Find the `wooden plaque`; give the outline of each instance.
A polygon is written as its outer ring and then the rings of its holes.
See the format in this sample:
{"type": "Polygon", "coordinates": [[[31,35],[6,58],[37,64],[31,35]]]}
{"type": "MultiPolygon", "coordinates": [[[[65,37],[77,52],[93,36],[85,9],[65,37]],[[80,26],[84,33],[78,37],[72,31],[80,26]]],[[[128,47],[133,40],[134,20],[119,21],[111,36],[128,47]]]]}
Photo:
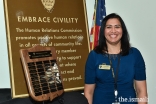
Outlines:
{"type": "Polygon", "coordinates": [[[55,47],[58,63],[59,61],[60,72],[63,78],[62,80],[64,83],[64,91],[83,90],[84,86],[84,73],[85,63],[90,50],[89,45],[88,23],[86,9],[85,0],[4,0],[5,19],[6,21],[7,42],[8,46],[10,72],[12,95],[13,98],[22,97],[28,96],[28,90],[26,86],[26,82],[20,59],[19,49],[27,49],[32,47],[38,44],[44,47],[55,47]]]}
{"type": "Polygon", "coordinates": [[[57,61],[56,53],[55,48],[51,47],[45,47],[38,45],[28,49],[21,49],[20,51],[21,59],[23,67],[26,80],[30,96],[35,100],[38,101],[52,100],[51,101],[55,98],[59,96],[63,93],[64,89],[63,88],[63,83],[62,83],[60,71],[59,64],[57,61]]]}

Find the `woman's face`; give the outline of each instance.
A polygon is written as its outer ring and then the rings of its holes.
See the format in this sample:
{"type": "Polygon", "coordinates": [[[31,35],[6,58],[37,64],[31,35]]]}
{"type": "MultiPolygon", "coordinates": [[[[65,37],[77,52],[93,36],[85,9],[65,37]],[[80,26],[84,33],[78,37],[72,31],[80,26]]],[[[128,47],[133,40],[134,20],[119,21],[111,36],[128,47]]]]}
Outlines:
{"type": "Polygon", "coordinates": [[[116,18],[111,18],[113,19],[109,19],[106,23],[106,26],[104,31],[107,44],[109,43],[110,44],[115,44],[113,45],[120,43],[120,40],[122,36],[122,29],[120,21],[116,18]]]}

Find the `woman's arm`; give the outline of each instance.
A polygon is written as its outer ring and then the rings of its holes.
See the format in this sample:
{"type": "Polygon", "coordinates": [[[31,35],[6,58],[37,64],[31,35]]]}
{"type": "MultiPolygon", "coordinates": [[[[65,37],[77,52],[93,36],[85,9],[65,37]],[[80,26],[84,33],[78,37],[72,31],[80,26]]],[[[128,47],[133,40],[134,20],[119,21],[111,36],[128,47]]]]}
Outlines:
{"type": "Polygon", "coordinates": [[[135,86],[137,94],[138,102],[138,104],[147,104],[148,103],[148,99],[147,90],[146,80],[141,81],[135,80],[135,86]]]}
{"type": "Polygon", "coordinates": [[[89,104],[92,104],[93,95],[95,87],[95,84],[85,84],[84,90],[84,94],[87,99],[89,104]]]}

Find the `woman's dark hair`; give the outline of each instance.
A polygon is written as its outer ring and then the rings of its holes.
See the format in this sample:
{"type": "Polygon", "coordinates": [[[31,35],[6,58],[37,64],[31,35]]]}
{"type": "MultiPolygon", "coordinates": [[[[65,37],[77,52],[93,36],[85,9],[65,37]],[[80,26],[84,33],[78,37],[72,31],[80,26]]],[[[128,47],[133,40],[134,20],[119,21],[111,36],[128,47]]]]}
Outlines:
{"type": "Polygon", "coordinates": [[[106,26],[106,23],[109,19],[116,18],[120,21],[123,33],[121,39],[121,50],[122,50],[121,54],[123,55],[127,55],[129,52],[130,46],[129,39],[129,35],[126,27],[124,22],[121,17],[117,14],[116,13],[112,13],[108,15],[103,19],[103,20],[101,24],[101,26],[99,36],[98,46],[97,46],[94,48],[95,52],[100,53],[104,53],[108,51],[106,41],[105,35],[104,31],[106,26]]]}

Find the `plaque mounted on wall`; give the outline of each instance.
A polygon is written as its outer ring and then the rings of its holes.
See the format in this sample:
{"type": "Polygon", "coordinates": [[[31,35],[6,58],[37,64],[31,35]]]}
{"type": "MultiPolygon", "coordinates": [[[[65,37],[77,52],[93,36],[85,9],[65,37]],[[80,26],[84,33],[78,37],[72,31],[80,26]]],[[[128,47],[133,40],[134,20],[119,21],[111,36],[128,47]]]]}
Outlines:
{"type": "MultiPolygon", "coordinates": [[[[30,48],[38,44],[42,46],[49,47],[55,47],[57,58],[63,79],[62,80],[64,83],[64,91],[81,90],[84,88],[84,72],[85,62],[87,58],[89,51],[90,51],[89,46],[88,23],[86,9],[85,0],[45,0],[4,0],[5,17],[6,23],[6,32],[9,55],[9,61],[11,80],[12,97],[14,98],[28,96],[28,92],[20,58],[19,49],[25,49],[30,48]]],[[[37,56],[32,56],[33,58],[37,56]]]]}

